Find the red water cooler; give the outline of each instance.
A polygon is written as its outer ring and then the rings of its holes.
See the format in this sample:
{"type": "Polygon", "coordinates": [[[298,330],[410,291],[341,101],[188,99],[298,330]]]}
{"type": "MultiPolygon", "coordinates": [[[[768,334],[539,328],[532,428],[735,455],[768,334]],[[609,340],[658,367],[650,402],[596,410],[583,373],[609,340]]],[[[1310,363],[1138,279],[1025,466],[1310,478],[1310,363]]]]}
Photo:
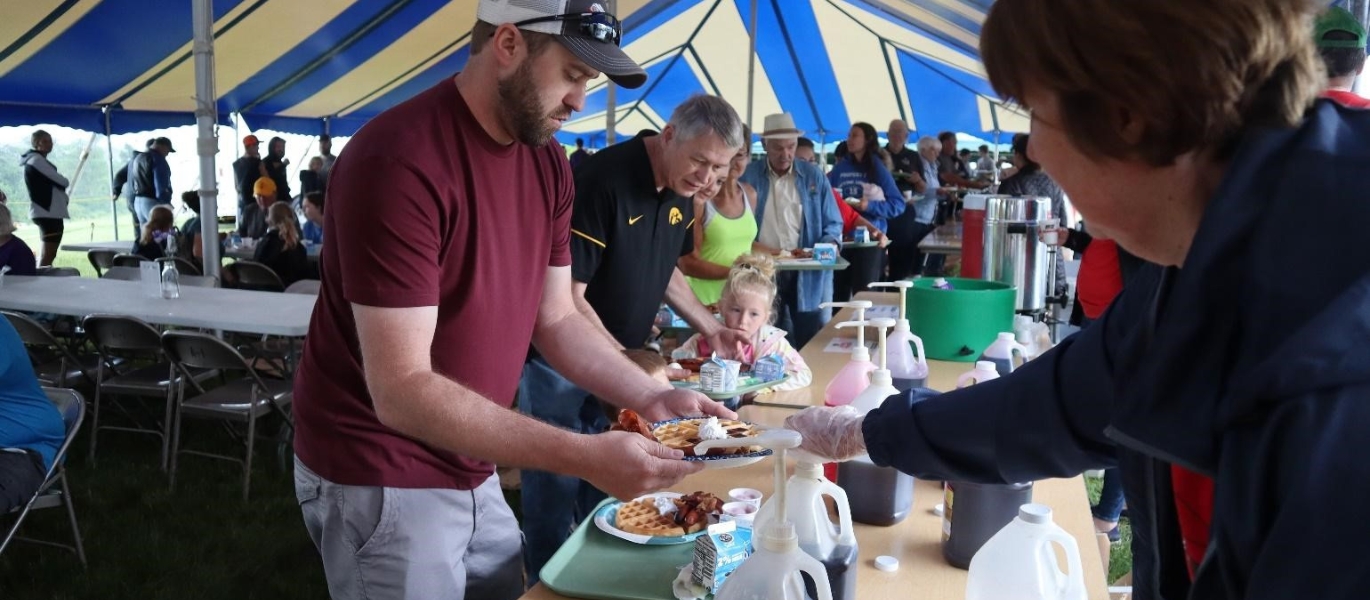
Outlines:
{"type": "Polygon", "coordinates": [[[989,196],[982,194],[973,194],[963,197],[962,217],[961,278],[983,279],[983,262],[984,248],[983,239],[987,200],[989,196]]]}

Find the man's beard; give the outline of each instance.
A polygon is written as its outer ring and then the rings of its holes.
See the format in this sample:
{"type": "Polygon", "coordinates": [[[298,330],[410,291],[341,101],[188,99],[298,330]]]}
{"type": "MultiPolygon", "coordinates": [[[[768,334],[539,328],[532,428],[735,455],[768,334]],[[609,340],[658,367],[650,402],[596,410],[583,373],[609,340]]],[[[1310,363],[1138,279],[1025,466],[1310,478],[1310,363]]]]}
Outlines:
{"type": "MultiPolygon", "coordinates": [[[[559,128],[547,123],[548,118],[562,116],[545,114],[542,110],[531,67],[531,60],[526,59],[512,76],[498,81],[497,88],[503,119],[515,138],[522,143],[534,147],[544,146],[550,141],[559,128]]],[[[564,116],[569,118],[569,110],[564,116]]]]}

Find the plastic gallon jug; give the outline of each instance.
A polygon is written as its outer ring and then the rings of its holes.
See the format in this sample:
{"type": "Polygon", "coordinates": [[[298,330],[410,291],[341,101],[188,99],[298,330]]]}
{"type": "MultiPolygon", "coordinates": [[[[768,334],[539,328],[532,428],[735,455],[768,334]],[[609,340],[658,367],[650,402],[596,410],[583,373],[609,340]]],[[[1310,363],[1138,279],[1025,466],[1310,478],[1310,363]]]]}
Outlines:
{"type": "Polygon", "coordinates": [[[788,491],[785,478],[785,453],[798,447],[802,439],[797,432],[786,430],[771,430],[762,435],[763,445],[774,450],[774,483],[776,492],[768,503],[775,505],[766,521],[762,523],[760,513],[754,523],[754,540],[755,552],[730,574],[715,594],[714,600],[803,600],[806,596],[804,578],[814,582],[814,600],[833,600],[832,588],[824,565],[800,548],[795,524],[789,520],[788,491]]]}
{"type": "MultiPolygon", "coordinates": [[[[802,451],[795,451],[797,461],[793,475],[785,482],[785,491],[788,519],[794,526],[798,545],[802,551],[818,560],[826,571],[834,600],[855,600],[857,548],[852,521],[852,513],[846,492],[836,484],[824,477],[821,461],[802,451]],[[838,523],[834,524],[830,519],[825,499],[832,499],[838,515],[838,523]]],[[[776,520],[778,501],[772,496],[761,508],[754,521],[754,530],[763,529],[776,520]]],[[[808,596],[814,599],[816,586],[812,579],[806,578],[805,585],[808,596]]]]}
{"type": "Polygon", "coordinates": [[[945,485],[942,546],[944,557],[949,564],[959,568],[967,568],[972,558],[989,539],[1013,519],[1021,506],[1031,502],[1032,483],[1008,484],[980,484],[947,481],[945,485]]]}
{"type": "Polygon", "coordinates": [[[999,378],[999,374],[994,363],[987,361],[977,361],[974,369],[959,376],[957,380],[957,387],[958,389],[972,385],[989,381],[999,378]]]}
{"type": "Polygon", "coordinates": [[[1028,349],[1017,341],[1014,332],[1000,332],[994,341],[982,352],[977,361],[988,361],[994,363],[996,370],[1000,376],[1006,376],[1028,359],[1028,349]]]}
{"type": "Polygon", "coordinates": [[[1053,523],[1051,508],[1040,504],[1026,504],[1020,508],[1018,516],[986,542],[970,563],[966,596],[966,600],[1083,600],[1087,597],[1078,547],[1075,539],[1053,523]],[[1053,544],[1061,545],[1066,557],[1068,572],[1061,571],[1053,544]]]}
{"type": "Polygon", "coordinates": [[[901,281],[870,284],[869,288],[898,288],[900,295],[898,310],[898,317],[894,330],[889,334],[886,353],[888,366],[895,389],[901,392],[917,387],[925,387],[929,370],[922,339],[912,333],[910,323],[907,317],[907,290],[913,286],[913,281],[901,281]]]}
{"type": "MultiPolygon", "coordinates": [[[[877,368],[871,360],[869,350],[865,345],[864,327],[858,327],[857,332],[857,345],[853,348],[850,361],[843,366],[825,388],[825,405],[830,406],[840,406],[850,404],[855,397],[869,385],[869,373],[877,368]]],[[[869,301],[853,301],[842,303],[823,303],[822,307],[853,307],[856,312],[856,321],[865,322],[865,310],[874,305],[869,301]]],[[[839,323],[837,327],[843,327],[844,323],[839,323]]]]}

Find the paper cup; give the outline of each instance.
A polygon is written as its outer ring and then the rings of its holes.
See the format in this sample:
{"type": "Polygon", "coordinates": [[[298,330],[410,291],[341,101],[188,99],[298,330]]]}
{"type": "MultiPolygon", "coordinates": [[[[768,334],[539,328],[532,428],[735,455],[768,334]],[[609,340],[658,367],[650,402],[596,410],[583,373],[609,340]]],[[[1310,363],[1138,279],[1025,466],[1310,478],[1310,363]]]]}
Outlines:
{"type": "Polygon", "coordinates": [[[758,507],[748,503],[742,502],[729,502],[722,505],[722,513],[720,516],[720,522],[735,521],[737,526],[750,529],[752,527],[758,507]]]}
{"type": "Polygon", "coordinates": [[[758,490],[750,488],[735,488],[729,491],[729,498],[735,503],[744,503],[759,508],[763,498],[763,494],[758,490]]]}

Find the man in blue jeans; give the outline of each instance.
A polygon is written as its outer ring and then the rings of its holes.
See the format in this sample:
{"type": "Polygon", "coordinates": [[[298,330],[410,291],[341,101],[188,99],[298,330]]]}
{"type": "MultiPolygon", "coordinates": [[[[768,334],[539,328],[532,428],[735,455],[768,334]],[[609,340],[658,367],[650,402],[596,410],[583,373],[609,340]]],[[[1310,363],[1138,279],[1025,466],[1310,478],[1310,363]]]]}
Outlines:
{"type": "MultiPolygon", "coordinates": [[[[812,248],[816,242],[841,243],[842,220],[834,200],[831,185],[819,165],[795,159],[798,138],[804,133],[797,128],[790,113],[767,115],[762,138],[768,159],[751,163],[740,179],[757,190],[756,218],[758,222],[758,237],[754,248],[773,251],[812,248]]],[[[777,274],[778,300],[776,326],[788,332],[795,348],[800,349],[821,330],[831,316],[831,310],[821,308],[820,304],[832,300],[833,276],[831,271],[782,272],[777,274]]]]}
{"type": "Polygon", "coordinates": [[[25,349],[17,333],[8,320],[0,319],[0,516],[27,503],[43,482],[65,437],[65,426],[61,416],[40,387],[25,349]]]}
{"type": "MultiPolygon", "coordinates": [[[[697,95],[678,106],[661,134],[648,132],[588,157],[575,172],[575,197],[571,220],[572,275],[578,309],[618,348],[640,348],[645,344],[663,298],[716,348],[733,348],[746,341],[746,334],[724,328],[699,301],[676,266],[679,257],[693,250],[693,195],[724,175],[733,156],[744,143],[741,119],[727,102],[715,96],[697,95]]],[[[576,477],[526,469],[521,476],[526,571],[530,584],[536,583],[540,569],[606,494],[576,477]]],[[[519,387],[518,406],[525,414],[579,433],[592,434],[604,431],[609,425],[597,400],[554,370],[543,357],[534,353],[526,364],[519,387]]]]}

